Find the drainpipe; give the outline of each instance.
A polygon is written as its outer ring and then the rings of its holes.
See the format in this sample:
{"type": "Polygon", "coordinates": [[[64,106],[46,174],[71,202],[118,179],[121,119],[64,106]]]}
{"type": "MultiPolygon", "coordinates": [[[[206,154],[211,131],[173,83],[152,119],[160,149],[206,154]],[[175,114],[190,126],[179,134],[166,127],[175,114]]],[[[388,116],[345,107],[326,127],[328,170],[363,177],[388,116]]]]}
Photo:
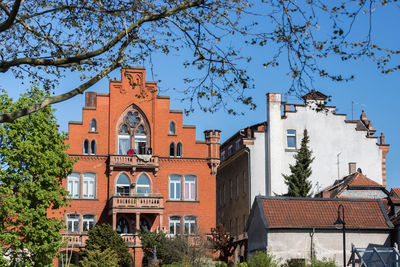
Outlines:
{"type": "Polygon", "coordinates": [[[249,212],[251,209],[251,205],[252,201],[251,196],[251,181],[250,183],[251,177],[251,165],[250,152],[247,147],[245,151],[247,153],[248,163],[248,178],[247,176],[248,183],[247,190],[248,188],[249,202],[249,212]]]}
{"type": "Polygon", "coordinates": [[[313,241],[313,237],[315,233],[315,228],[312,228],[312,232],[310,234],[311,240],[310,253],[311,257],[311,261],[313,261],[314,257],[314,250],[313,241]]]}

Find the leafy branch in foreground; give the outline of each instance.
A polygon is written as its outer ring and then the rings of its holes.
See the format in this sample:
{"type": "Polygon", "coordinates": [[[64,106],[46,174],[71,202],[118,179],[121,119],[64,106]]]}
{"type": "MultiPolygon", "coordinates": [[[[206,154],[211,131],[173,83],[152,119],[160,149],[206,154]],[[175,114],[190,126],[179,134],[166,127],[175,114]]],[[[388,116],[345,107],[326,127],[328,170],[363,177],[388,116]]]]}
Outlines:
{"type": "Polygon", "coordinates": [[[388,47],[386,40],[376,40],[373,26],[376,22],[375,13],[392,8],[398,8],[396,0],[365,1],[359,0],[327,3],[321,0],[300,2],[292,0],[254,1],[234,0],[230,1],[218,0],[116,0],[110,1],[66,0],[33,1],[9,0],[0,2],[0,72],[11,72],[17,78],[39,83],[41,87],[55,94],[14,112],[1,112],[0,122],[9,122],[52,104],[64,101],[83,92],[115,69],[125,65],[132,66],[142,64],[153,55],[163,55],[167,60],[172,56],[182,56],[182,63],[187,70],[184,79],[186,86],[179,97],[188,102],[186,113],[193,112],[197,106],[204,111],[213,112],[221,108],[232,114],[237,114],[237,103],[242,103],[252,109],[256,107],[252,97],[248,95],[248,89],[254,87],[251,76],[246,70],[251,60],[249,51],[254,47],[264,46],[265,68],[284,66],[291,81],[288,91],[299,96],[314,88],[314,79],[325,78],[335,81],[348,81],[353,78],[353,74],[335,73],[326,65],[325,58],[332,56],[341,61],[355,60],[366,57],[375,62],[382,74],[400,70],[400,65],[392,64],[400,53],[399,47],[388,47]],[[80,72],[83,83],[63,94],[57,94],[58,84],[69,79],[72,72],[80,72]]]}

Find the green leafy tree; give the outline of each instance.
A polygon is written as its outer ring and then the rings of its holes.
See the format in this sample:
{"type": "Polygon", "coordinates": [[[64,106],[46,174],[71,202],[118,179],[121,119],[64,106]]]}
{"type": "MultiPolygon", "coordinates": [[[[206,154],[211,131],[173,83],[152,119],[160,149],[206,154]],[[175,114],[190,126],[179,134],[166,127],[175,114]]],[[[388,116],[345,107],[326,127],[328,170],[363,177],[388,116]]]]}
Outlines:
{"type": "Polygon", "coordinates": [[[118,267],[118,257],[117,253],[110,248],[108,248],[103,251],[99,249],[92,249],[88,251],[87,252],[85,256],[80,262],[80,266],[85,267],[118,267]]]}
{"type": "Polygon", "coordinates": [[[311,192],[312,185],[308,178],[310,177],[312,173],[311,164],[314,159],[312,156],[312,151],[308,148],[309,138],[308,134],[306,128],[303,133],[303,136],[300,149],[294,157],[296,161],[295,165],[290,165],[291,175],[283,175],[285,183],[288,187],[288,191],[286,196],[297,197],[307,197],[311,196],[311,192]]]}
{"type": "MultiPolygon", "coordinates": [[[[103,252],[108,249],[116,253],[118,261],[119,266],[129,266],[132,262],[128,247],[125,243],[120,235],[115,231],[114,231],[110,225],[105,223],[103,224],[97,225],[88,232],[89,237],[86,243],[85,251],[84,249],[81,253],[82,258],[89,257],[88,253],[92,251],[98,251],[103,252]]],[[[92,254],[92,256],[96,255],[97,252],[92,254]]]]}
{"type": "MultiPolygon", "coordinates": [[[[64,227],[63,221],[56,218],[49,218],[48,212],[66,206],[67,202],[66,196],[67,192],[62,185],[62,181],[72,170],[74,160],[70,159],[64,152],[67,148],[64,142],[65,136],[59,133],[57,129],[56,119],[50,105],[27,116],[16,120],[12,123],[4,123],[0,125],[0,194],[1,198],[0,207],[0,237],[1,243],[5,248],[5,255],[10,256],[10,264],[14,266],[49,266],[56,253],[62,246],[62,237],[60,232],[64,227]]],[[[29,106],[48,97],[48,93],[33,87],[30,91],[24,94],[14,103],[3,90],[0,96],[0,113],[6,113],[29,106]]]]}
{"type": "Polygon", "coordinates": [[[171,264],[177,262],[181,262],[184,258],[185,253],[190,248],[187,242],[182,236],[177,236],[173,239],[167,238],[166,234],[162,232],[157,233],[155,232],[151,232],[146,229],[142,229],[139,231],[139,235],[145,256],[150,263],[153,258],[154,247],[156,247],[156,251],[158,260],[163,264],[171,264]]]}
{"type": "MultiPolygon", "coordinates": [[[[247,52],[253,47],[264,47],[265,60],[262,64],[268,70],[272,67],[283,66],[291,81],[288,90],[299,93],[313,89],[314,80],[319,77],[335,81],[347,81],[353,78],[352,74],[337,73],[326,67],[326,58],[333,55],[335,60],[348,61],[367,58],[374,62],[383,74],[399,70],[398,60],[399,48],[387,41],[390,37],[382,39],[376,38],[376,34],[381,32],[374,27],[378,16],[372,16],[387,8],[398,8],[396,0],[315,1],[273,0],[269,1],[223,0],[130,0],[100,1],[78,0],[71,1],[57,0],[40,1],[3,0],[0,7],[0,72],[11,72],[14,77],[40,83],[45,89],[52,90],[56,93],[28,107],[0,114],[0,122],[11,121],[51,104],[60,102],[82,93],[112,71],[124,65],[144,64],[153,55],[179,58],[186,69],[184,74],[186,86],[181,97],[188,102],[187,112],[193,111],[195,103],[201,110],[213,112],[221,107],[234,114],[237,103],[242,103],[255,109],[253,99],[245,93],[255,86],[246,70],[251,59],[247,52]],[[63,94],[56,92],[57,85],[62,82],[69,83],[71,72],[81,72],[82,83],[63,94]]],[[[386,18],[380,14],[380,19],[386,18]]]]}

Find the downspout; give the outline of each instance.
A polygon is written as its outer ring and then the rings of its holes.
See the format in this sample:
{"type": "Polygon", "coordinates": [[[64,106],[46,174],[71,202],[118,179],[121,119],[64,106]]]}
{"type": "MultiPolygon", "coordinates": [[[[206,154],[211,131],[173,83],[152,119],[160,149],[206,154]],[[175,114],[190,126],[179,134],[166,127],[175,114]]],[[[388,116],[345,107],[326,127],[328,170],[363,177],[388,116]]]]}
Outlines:
{"type": "Polygon", "coordinates": [[[247,153],[248,163],[248,173],[247,177],[248,183],[248,188],[249,204],[249,212],[251,209],[251,201],[252,203],[251,194],[251,185],[250,181],[251,179],[251,165],[250,152],[247,147],[245,151],[247,153]]]}
{"type": "Polygon", "coordinates": [[[315,233],[315,229],[313,226],[312,231],[310,234],[311,240],[310,253],[311,257],[311,261],[313,261],[314,257],[314,250],[313,241],[313,237],[315,233]]]}

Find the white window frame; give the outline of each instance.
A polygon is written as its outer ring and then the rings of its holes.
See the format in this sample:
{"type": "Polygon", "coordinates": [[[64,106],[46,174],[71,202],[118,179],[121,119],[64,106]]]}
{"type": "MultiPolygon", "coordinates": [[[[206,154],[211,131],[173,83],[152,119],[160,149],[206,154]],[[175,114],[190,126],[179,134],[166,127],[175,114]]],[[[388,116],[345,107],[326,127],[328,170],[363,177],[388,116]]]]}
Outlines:
{"type": "Polygon", "coordinates": [[[184,200],[188,201],[192,201],[196,200],[197,196],[197,192],[196,194],[197,188],[197,177],[192,175],[189,175],[184,177],[184,200]],[[186,184],[188,184],[188,197],[186,197],[186,184]],[[194,189],[192,193],[191,189],[191,186],[194,185],[194,189]],[[187,180],[190,178],[194,178],[194,181],[190,180],[187,180]],[[192,195],[193,194],[195,195],[192,195]]]}
{"type": "Polygon", "coordinates": [[[296,134],[296,130],[292,129],[287,129],[286,134],[287,139],[286,141],[288,150],[289,149],[296,149],[297,145],[296,134]],[[289,138],[294,138],[294,146],[289,146],[289,138]],[[294,132],[293,134],[291,131],[295,131],[294,132]],[[292,133],[288,133],[290,132],[291,132],[292,133]]]}
{"type": "Polygon", "coordinates": [[[117,146],[118,154],[120,155],[124,155],[127,154],[127,152],[124,154],[125,153],[121,153],[120,148],[120,140],[123,139],[128,140],[128,149],[127,151],[130,149],[130,136],[125,134],[124,135],[120,134],[119,136],[118,134],[118,148],[117,146]]]}
{"type": "Polygon", "coordinates": [[[95,198],[96,185],[95,180],[96,182],[96,175],[93,173],[85,173],[83,174],[83,178],[82,185],[83,183],[82,194],[82,198],[93,199],[95,198]]]}
{"type": "Polygon", "coordinates": [[[184,219],[184,234],[187,235],[195,235],[197,232],[197,228],[196,217],[194,216],[185,216],[184,219]],[[188,231],[185,230],[188,229],[188,231]]]}
{"type": "MultiPolygon", "coordinates": [[[[119,194],[118,191],[118,187],[127,187],[129,188],[129,192],[128,195],[129,196],[131,191],[130,186],[130,181],[129,176],[124,173],[122,173],[118,175],[115,187],[115,194],[116,196],[120,196],[119,194]],[[123,175],[126,175],[128,179],[128,184],[124,183],[118,183],[119,178],[123,175]]],[[[121,195],[121,196],[125,196],[126,195],[121,195]]]]}
{"type": "Polygon", "coordinates": [[[151,191],[151,181],[150,179],[146,174],[142,173],[138,178],[137,182],[136,183],[136,193],[139,194],[143,195],[145,196],[150,195],[151,191]],[[138,183],[140,178],[142,177],[142,176],[146,178],[148,182],[148,185],[143,185],[138,183]],[[140,188],[148,188],[148,192],[142,193],[143,192],[138,192],[139,187],[140,188]]]}
{"type": "Polygon", "coordinates": [[[172,200],[181,200],[182,196],[182,192],[181,188],[182,182],[182,177],[177,175],[171,175],[169,178],[169,199],[172,200]],[[173,186],[173,191],[171,190],[171,186],[173,186]],[[177,193],[177,192],[179,192],[179,197],[177,193]]]}
{"type": "Polygon", "coordinates": [[[171,216],[169,219],[169,233],[172,235],[177,235],[181,234],[182,228],[181,221],[181,217],[179,216],[171,216]],[[179,234],[177,231],[177,226],[179,223],[179,234]],[[171,232],[171,225],[173,229],[173,232],[171,232]]]}
{"type": "Polygon", "coordinates": [[[95,221],[95,216],[93,215],[83,215],[82,218],[82,231],[86,232],[87,231],[88,231],[94,227],[95,221]],[[87,229],[85,229],[85,224],[87,224],[87,229]],[[92,223],[92,226],[90,226],[91,224],[89,223],[92,223]]]}
{"type": "Polygon", "coordinates": [[[67,231],[71,233],[74,232],[79,233],[79,215],[77,214],[68,214],[67,217],[67,224],[66,222],[67,227],[67,231]]]}
{"type": "Polygon", "coordinates": [[[78,173],[71,173],[67,178],[67,189],[69,193],[69,197],[72,198],[80,198],[80,174],[78,173]]]}

